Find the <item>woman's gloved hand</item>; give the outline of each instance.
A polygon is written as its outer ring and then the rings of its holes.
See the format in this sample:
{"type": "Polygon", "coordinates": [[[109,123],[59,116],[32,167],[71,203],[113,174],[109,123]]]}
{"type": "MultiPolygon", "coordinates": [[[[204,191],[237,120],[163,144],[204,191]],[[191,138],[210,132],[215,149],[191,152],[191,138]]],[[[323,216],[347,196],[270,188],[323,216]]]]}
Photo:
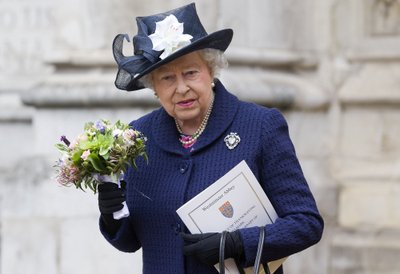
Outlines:
{"type": "Polygon", "coordinates": [[[98,185],[98,203],[101,214],[109,215],[123,208],[123,204],[122,204],[125,200],[125,186],[123,186],[121,182],[121,189],[116,183],[105,182],[98,185]]]}
{"type": "Polygon", "coordinates": [[[101,218],[108,232],[115,234],[119,227],[121,222],[120,220],[115,220],[113,217],[113,213],[123,208],[123,204],[122,204],[125,200],[125,182],[121,180],[121,189],[117,184],[109,182],[105,182],[98,185],[98,204],[101,215],[101,218]]]}
{"type": "MultiPolygon", "coordinates": [[[[223,234],[219,233],[189,234],[184,233],[181,233],[184,243],[183,251],[184,255],[188,256],[192,256],[196,258],[205,264],[210,265],[214,265],[219,262],[219,250],[221,235],[223,234]]],[[[243,253],[244,253],[242,240],[238,230],[233,232],[228,232],[227,235],[225,245],[225,258],[232,258],[240,260],[243,253]]]]}

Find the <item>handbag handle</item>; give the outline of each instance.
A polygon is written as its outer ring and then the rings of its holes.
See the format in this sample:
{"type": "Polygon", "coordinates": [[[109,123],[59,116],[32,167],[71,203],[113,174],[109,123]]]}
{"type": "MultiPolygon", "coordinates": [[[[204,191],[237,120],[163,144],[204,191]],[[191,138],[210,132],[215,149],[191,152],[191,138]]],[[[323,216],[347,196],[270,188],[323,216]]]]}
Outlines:
{"type": "Polygon", "coordinates": [[[223,231],[221,235],[220,241],[219,254],[219,270],[220,274],[225,274],[224,253],[225,249],[225,245],[227,233],[227,231],[223,231]]]}
{"type": "MultiPolygon", "coordinates": [[[[262,255],[263,247],[265,236],[265,232],[264,227],[259,227],[259,238],[256,256],[254,267],[254,271],[253,274],[258,274],[261,263],[261,259],[262,255]]],[[[219,254],[219,270],[220,274],[225,274],[224,254],[227,231],[223,231],[221,235],[220,241],[219,254]]],[[[269,269],[268,264],[263,264],[264,269],[266,274],[271,274],[269,269]]],[[[244,273],[243,268],[239,267],[238,266],[240,273],[244,273]]]]}
{"type": "Polygon", "coordinates": [[[265,232],[262,226],[261,228],[260,226],[259,231],[259,238],[257,250],[256,257],[254,265],[254,274],[258,274],[259,272],[260,265],[262,253],[262,249],[264,241],[265,236],[265,232]]]}
{"type": "MultiPolygon", "coordinates": [[[[263,246],[265,237],[265,232],[264,227],[259,227],[259,239],[256,256],[254,267],[254,274],[258,274],[261,263],[261,259],[263,250],[263,246]]],[[[262,265],[266,274],[271,274],[267,263],[262,265]]]]}

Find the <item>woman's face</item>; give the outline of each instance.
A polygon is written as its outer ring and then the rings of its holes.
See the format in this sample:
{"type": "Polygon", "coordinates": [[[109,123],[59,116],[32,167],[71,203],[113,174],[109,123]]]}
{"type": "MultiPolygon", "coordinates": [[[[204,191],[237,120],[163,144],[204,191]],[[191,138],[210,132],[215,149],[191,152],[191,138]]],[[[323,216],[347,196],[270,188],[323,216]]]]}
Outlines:
{"type": "Polygon", "coordinates": [[[208,109],[212,96],[212,89],[211,85],[213,80],[209,68],[206,63],[201,57],[200,52],[192,52],[174,60],[164,65],[153,71],[151,75],[153,82],[154,89],[159,98],[161,104],[168,114],[178,120],[182,125],[187,124],[198,125],[199,126],[208,109]]]}

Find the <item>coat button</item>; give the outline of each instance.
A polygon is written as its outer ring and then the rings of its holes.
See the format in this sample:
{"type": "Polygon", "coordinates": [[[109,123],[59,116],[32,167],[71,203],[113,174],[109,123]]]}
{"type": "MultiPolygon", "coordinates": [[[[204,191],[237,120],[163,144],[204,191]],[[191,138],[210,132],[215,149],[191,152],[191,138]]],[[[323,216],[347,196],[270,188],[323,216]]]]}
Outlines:
{"type": "Polygon", "coordinates": [[[181,231],[181,226],[178,222],[175,226],[175,230],[174,228],[175,232],[175,235],[178,235],[181,231]]]}
{"type": "Polygon", "coordinates": [[[182,174],[186,172],[188,168],[188,164],[186,163],[182,163],[179,168],[180,173],[182,173],[182,174]]]}

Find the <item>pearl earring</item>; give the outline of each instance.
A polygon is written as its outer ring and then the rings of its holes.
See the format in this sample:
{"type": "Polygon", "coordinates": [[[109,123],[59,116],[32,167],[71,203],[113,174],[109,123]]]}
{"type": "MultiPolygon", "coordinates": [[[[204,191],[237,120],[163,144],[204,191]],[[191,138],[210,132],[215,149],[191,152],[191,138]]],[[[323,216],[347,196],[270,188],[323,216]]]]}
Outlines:
{"type": "Polygon", "coordinates": [[[213,88],[215,87],[215,83],[213,81],[211,84],[212,89],[213,88]]]}

